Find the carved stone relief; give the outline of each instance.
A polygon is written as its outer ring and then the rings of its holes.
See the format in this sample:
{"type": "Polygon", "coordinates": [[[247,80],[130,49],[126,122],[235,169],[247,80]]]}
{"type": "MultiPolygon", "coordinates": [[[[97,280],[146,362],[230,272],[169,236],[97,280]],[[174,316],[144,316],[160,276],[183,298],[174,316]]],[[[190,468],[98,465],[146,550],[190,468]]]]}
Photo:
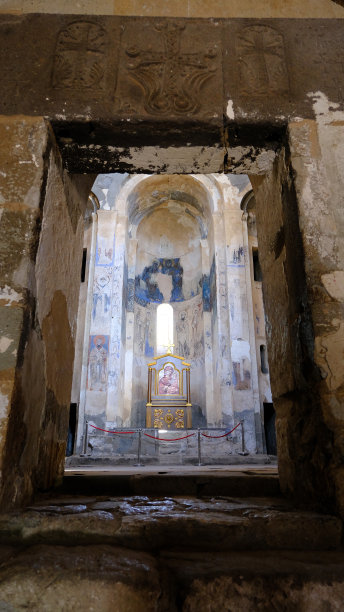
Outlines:
{"type": "Polygon", "coordinates": [[[131,113],[140,111],[133,99],[131,93],[135,91],[136,97],[140,98],[139,105],[146,114],[164,116],[166,115],[191,116],[199,112],[202,107],[204,86],[213,79],[218,70],[220,55],[217,45],[212,41],[206,39],[201,46],[198,40],[191,44],[190,37],[186,31],[187,25],[170,21],[150,25],[144,38],[129,36],[123,40],[122,61],[122,77],[116,99],[121,112],[131,113]]]}
{"type": "Polygon", "coordinates": [[[283,37],[278,31],[273,28],[263,25],[254,25],[242,29],[237,36],[236,41],[236,50],[239,72],[240,93],[244,95],[266,96],[272,94],[278,94],[282,95],[288,92],[289,88],[288,76],[285,58],[285,53],[283,37]]]}
{"type": "Polygon", "coordinates": [[[78,21],[71,24],[59,33],[55,52],[52,82],[54,88],[76,89],[74,88],[87,89],[93,88],[103,90],[105,87],[105,73],[107,42],[107,36],[105,30],[97,24],[87,21],[78,21]]]}

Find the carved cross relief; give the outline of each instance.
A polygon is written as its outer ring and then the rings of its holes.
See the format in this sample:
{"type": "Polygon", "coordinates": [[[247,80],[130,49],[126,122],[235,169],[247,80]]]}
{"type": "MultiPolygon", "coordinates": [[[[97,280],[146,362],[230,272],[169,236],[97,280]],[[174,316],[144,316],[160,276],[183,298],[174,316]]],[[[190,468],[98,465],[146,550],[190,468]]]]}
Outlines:
{"type": "Polygon", "coordinates": [[[80,21],[69,24],[68,27],[61,31],[58,37],[55,54],[53,76],[52,82],[54,88],[80,89],[91,88],[104,89],[105,83],[105,69],[107,45],[107,39],[105,30],[97,24],[86,21],[80,21]]]}
{"type": "Polygon", "coordinates": [[[278,31],[270,27],[262,25],[244,27],[238,35],[236,41],[236,50],[240,73],[240,80],[239,85],[241,93],[245,95],[257,95],[264,96],[272,93],[284,94],[288,92],[289,88],[288,76],[285,58],[285,53],[283,37],[278,31]]]}
{"type": "Polygon", "coordinates": [[[129,77],[142,87],[144,95],[143,105],[147,113],[163,115],[170,113],[183,115],[196,113],[200,107],[200,92],[205,82],[212,77],[216,70],[214,60],[217,55],[216,49],[211,47],[205,50],[192,53],[182,53],[182,37],[185,26],[173,23],[164,23],[154,27],[155,31],[159,32],[163,40],[163,50],[154,50],[149,44],[145,50],[135,45],[128,46],[125,51],[128,58],[127,68],[129,77]]]}

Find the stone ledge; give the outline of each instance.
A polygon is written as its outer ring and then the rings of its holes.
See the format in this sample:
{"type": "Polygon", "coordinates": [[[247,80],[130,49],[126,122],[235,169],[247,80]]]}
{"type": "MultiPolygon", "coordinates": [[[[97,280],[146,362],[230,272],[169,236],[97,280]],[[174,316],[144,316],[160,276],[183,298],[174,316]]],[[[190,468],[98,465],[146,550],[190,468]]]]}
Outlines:
{"type": "Polygon", "coordinates": [[[143,496],[89,499],[78,498],[75,504],[71,496],[66,500],[47,500],[47,504],[35,504],[21,514],[4,515],[0,519],[0,534],[2,543],[28,546],[42,543],[56,545],[110,544],[114,546],[125,546],[132,549],[157,551],[164,549],[200,550],[209,551],[245,550],[331,550],[340,548],[342,531],[341,521],[332,516],[294,510],[285,500],[264,498],[237,499],[226,497],[212,497],[200,499],[195,497],[151,497],[143,496]]]}
{"type": "Polygon", "coordinates": [[[258,551],[254,553],[197,553],[193,552],[175,553],[163,552],[157,557],[150,554],[105,545],[75,547],[42,545],[28,548],[24,551],[19,549],[0,547],[1,564],[0,575],[1,586],[0,607],[5,610],[33,609],[38,612],[54,612],[67,609],[72,612],[98,610],[120,610],[124,612],[139,612],[143,610],[161,612],[194,612],[207,609],[213,612],[220,610],[235,610],[239,612],[249,612],[275,609],[287,612],[297,610],[320,612],[324,610],[341,610],[344,596],[344,554],[335,552],[318,554],[303,552],[274,552],[258,551]]]}

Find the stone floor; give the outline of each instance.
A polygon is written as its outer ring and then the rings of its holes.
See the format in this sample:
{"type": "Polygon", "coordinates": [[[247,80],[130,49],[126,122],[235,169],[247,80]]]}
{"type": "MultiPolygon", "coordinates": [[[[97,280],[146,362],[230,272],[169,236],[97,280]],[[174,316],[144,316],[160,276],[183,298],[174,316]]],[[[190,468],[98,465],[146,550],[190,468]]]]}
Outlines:
{"type": "Polygon", "coordinates": [[[276,468],[262,465],[249,469],[238,466],[230,470],[219,467],[178,469],[170,467],[129,469],[93,468],[67,471],[63,487],[53,493],[42,495],[23,511],[0,516],[0,610],[70,611],[167,612],[222,612],[281,611],[342,612],[344,599],[344,554],[342,548],[342,523],[337,517],[296,509],[279,494],[276,468]],[[130,494],[118,493],[128,489],[130,494]]]}

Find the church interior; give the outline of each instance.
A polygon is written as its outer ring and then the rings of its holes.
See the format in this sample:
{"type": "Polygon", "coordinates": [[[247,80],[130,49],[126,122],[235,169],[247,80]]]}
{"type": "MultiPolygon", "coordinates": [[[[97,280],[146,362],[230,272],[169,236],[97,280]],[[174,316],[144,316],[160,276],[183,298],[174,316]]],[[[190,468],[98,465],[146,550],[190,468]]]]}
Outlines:
{"type": "Polygon", "coordinates": [[[1,251],[0,340],[0,610],[142,611],[342,611],[344,596],[343,518],[344,514],[344,212],[343,1],[326,0],[256,0],[165,2],[90,0],[4,0],[0,1],[1,73],[3,92],[0,102],[0,247],[1,251]]]}
{"type": "MultiPolygon", "coordinates": [[[[190,421],[188,428],[221,427],[230,430],[242,420],[245,424],[245,452],[277,454],[266,447],[264,428],[264,407],[273,411],[267,357],[264,309],[252,186],[247,175],[142,175],[110,174],[98,176],[92,188],[85,219],[84,244],[85,273],[80,289],[76,344],[71,402],[78,407],[78,428],[74,448],[79,455],[84,449],[85,426],[109,429],[154,426],[154,414],[148,425],[146,415],[148,365],[156,356],[166,354],[169,342],[173,346],[170,351],[190,363],[190,421]],[[163,305],[170,307],[171,321],[162,325],[163,339],[158,338],[159,316],[163,305]]],[[[102,440],[97,429],[87,437],[94,457],[111,454],[109,436],[102,440]]],[[[176,421],[166,424],[163,417],[159,429],[176,430],[176,421]]],[[[242,447],[238,435],[229,452],[242,447]]],[[[187,427],[179,420],[177,429],[187,427]]]]}

